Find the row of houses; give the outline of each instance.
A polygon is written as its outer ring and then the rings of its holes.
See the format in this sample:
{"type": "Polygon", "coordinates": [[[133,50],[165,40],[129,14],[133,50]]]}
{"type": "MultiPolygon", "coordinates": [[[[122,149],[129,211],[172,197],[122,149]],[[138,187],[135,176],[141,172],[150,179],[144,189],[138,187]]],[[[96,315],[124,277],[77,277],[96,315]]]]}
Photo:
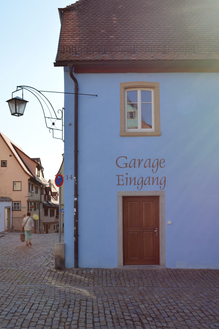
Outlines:
{"type": "Polygon", "coordinates": [[[31,158],[26,154],[6,136],[0,132],[0,231],[17,231],[21,230],[22,221],[27,212],[30,212],[34,219],[35,229],[36,233],[41,233],[58,232],[59,226],[59,191],[53,180],[47,181],[44,177],[44,173],[42,164],[40,158],[31,158]]]}

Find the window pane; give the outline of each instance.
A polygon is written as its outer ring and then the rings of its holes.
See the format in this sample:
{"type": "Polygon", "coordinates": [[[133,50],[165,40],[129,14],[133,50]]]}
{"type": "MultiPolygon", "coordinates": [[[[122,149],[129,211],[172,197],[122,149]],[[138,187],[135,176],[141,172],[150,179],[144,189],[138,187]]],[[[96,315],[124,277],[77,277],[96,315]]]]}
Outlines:
{"type": "Polygon", "coordinates": [[[151,91],[143,90],[141,92],[141,102],[147,102],[151,103],[151,91]]]}
{"type": "Polygon", "coordinates": [[[141,112],[142,110],[141,117],[141,128],[144,129],[148,128],[152,128],[152,105],[150,104],[142,104],[141,107],[141,112]]]}
{"type": "Polygon", "coordinates": [[[138,117],[137,104],[133,105],[131,105],[127,104],[127,129],[137,129],[138,127],[138,117]]]}
{"type": "Polygon", "coordinates": [[[127,91],[127,102],[136,103],[137,103],[137,90],[133,90],[135,91],[127,91]]]}
{"type": "Polygon", "coordinates": [[[138,127],[138,116],[137,99],[137,90],[133,90],[135,91],[127,91],[127,129],[137,129],[138,127]]]}

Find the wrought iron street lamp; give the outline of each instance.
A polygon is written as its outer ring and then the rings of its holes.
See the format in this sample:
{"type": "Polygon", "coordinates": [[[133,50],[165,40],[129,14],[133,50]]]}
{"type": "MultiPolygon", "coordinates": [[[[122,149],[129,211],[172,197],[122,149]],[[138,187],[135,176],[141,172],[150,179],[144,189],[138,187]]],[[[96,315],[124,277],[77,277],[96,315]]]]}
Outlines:
{"type": "Polygon", "coordinates": [[[7,101],[10,109],[11,115],[21,117],[24,113],[25,109],[28,102],[23,97],[23,91],[25,90],[29,92],[35,96],[38,100],[40,104],[43,111],[46,126],[51,132],[52,130],[52,137],[58,139],[64,140],[63,124],[63,120],[64,108],[60,109],[56,112],[53,107],[51,103],[48,99],[43,93],[44,92],[49,92],[47,91],[40,91],[33,87],[24,85],[20,85],[22,86],[17,86],[16,90],[12,92],[12,97],[11,99],[7,101]],[[15,97],[14,98],[13,94],[20,91],[22,91],[22,98],[17,96],[15,97]],[[57,137],[57,135],[55,135],[55,131],[61,132],[60,133],[61,137],[57,137]],[[57,115],[57,113],[60,113],[60,116],[57,115]]]}

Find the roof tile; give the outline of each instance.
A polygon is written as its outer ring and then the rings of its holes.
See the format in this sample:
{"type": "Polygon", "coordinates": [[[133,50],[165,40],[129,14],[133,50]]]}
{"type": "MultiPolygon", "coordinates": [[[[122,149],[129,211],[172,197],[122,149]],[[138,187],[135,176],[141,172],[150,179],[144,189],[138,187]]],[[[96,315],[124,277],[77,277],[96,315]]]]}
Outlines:
{"type": "Polygon", "coordinates": [[[63,14],[59,45],[56,63],[64,61],[72,61],[76,62],[87,61],[130,60],[191,59],[219,59],[219,0],[159,0],[81,0],[59,11],[63,14]]]}

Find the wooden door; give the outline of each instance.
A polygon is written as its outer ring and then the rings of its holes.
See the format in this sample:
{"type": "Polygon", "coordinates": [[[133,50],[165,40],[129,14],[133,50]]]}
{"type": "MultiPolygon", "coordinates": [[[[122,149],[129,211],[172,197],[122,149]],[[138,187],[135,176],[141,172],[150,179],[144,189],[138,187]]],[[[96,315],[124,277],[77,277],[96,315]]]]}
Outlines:
{"type": "Polygon", "coordinates": [[[5,207],[5,231],[9,231],[10,229],[10,209],[9,207],[5,207]]]}
{"type": "Polygon", "coordinates": [[[159,197],[155,196],[145,196],[141,197],[123,197],[123,253],[124,257],[123,261],[124,265],[148,265],[159,264],[159,197]]]}

